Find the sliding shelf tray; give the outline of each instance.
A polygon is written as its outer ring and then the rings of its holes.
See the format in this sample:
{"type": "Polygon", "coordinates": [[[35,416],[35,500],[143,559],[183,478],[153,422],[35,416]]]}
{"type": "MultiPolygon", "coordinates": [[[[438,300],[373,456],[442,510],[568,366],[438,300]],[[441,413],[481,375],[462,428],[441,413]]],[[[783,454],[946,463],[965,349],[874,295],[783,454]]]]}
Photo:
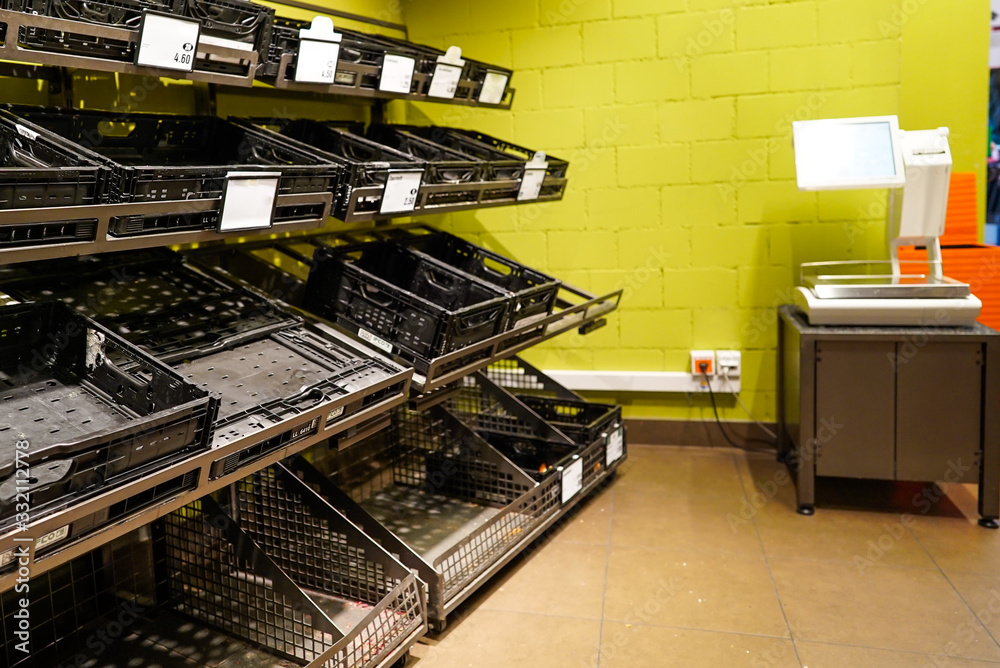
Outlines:
{"type": "MultiPolygon", "coordinates": [[[[341,517],[328,513],[306,529],[317,532],[322,525],[339,534],[334,554],[351,554],[354,560],[333,562],[322,583],[299,586],[255,542],[241,513],[235,520],[232,512],[206,497],[171,513],[149,526],[41,575],[31,570],[29,654],[19,649],[17,612],[24,594],[10,589],[0,597],[3,619],[0,653],[4,665],[13,668],[50,668],[54,666],[85,665],[105,668],[124,666],[258,667],[359,668],[387,667],[400,658],[425,628],[423,593],[415,577],[341,517]]],[[[294,500],[281,499],[281,505],[295,507],[294,500]]]]}
{"type": "Polygon", "coordinates": [[[204,57],[196,60],[194,72],[187,72],[171,69],[162,69],[136,65],[133,59],[141,34],[139,27],[126,23],[122,25],[106,25],[80,20],[15,11],[5,8],[0,10],[0,26],[5,26],[5,38],[0,46],[0,60],[32,63],[82,69],[188,80],[247,87],[252,85],[260,57],[257,51],[201,40],[197,46],[197,52],[204,57]],[[238,64],[233,73],[216,71],[218,61],[238,64]],[[81,49],[92,53],[85,56],[81,49]]]}
{"type": "Polygon", "coordinates": [[[562,503],[566,504],[581,494],[585,496],[625,459],[624,430],[620,407],[576,401],[534,398],[520,399],[493,382],[481,371],[463,380],[458,392],[448,397],[442,405],[539,482],[555,476],[559,480],[562,503]],[[539,412],[539,402],[545,402],[546,413],[539,412]]]}
{"type": "Polygon", "coordinates": [[[323,214],[327,195],[337,190],[343,174],[341,165],[315,157],[312,152],[297,149],[281,138],[256,128],[240,126],[218,118],[144,113],[115,114],[109,112],[11,106],[18,122],[29,130],[70,145],[76,152],[103,163],[108,169],[102,201],[113,204],[126,203],[172,202],[175,208],[164,215],[113,217],[108,233],[119,238],[187,231],[259,231],[269,229],[275,223],[311,222],[323,214]],[[190,205],[193,200],[222,198],[222,205],[218,211],[192,211],[190,205]],[[284,207],[275,201],[278,195],[303,195],[310,202],[284,207]],[[252,211],[243,211],[245,199],[256,203],[252,211]]]}
{"type": "MultiPolygon", "coordinates": [[[[141,258],[84,258],[76,262],[3,269],[1,290],[22,300],[34,297],[61,297],[172,366],[175,371],[221,398],[211,450],[62,511],[30,523],[28,535],[36,539],[192,472],[197,478],[199,492],[211,491],[316,442],[367,421],[406,400],[412,370],[398,366],[329,327],[316,326],[282,310],[248,289],[226,283],[181,263],[176,255],[164,251],[141,258]]],[[[191,499],[189,490],[165,504],[150,507],[123,523],[127,527],[191,499]]],[[[120,522],[80,541],[85,546],[121,533],[120,522]]],[[[57,564],[63,551],[73,557],[86,548],[66,543],[66,548],[49,556],[57,564]]],[[[0,555],[15,546],[15,535],[1,535],[0,555]]]]}
{"type": "MultiPolygon", "coordinates": [[[[0,533],[14,533],[34,520],[47,517],[209,449],[219,401],[106,328],[57,302],[3,306],[0,310],[0,429],[4,439],[0,454],[0,533]]],[[[39,540],[36,549],[43,552],[90,529],[96,518],[39,540]]],[[[0,572],[14,568],[8,555],[0,555],[0,572]]]]}
{"type": "MultiPolygon", "coordinates": [[[[555,336],[576,329],[585,334],[606,324],[606,316],[617,309],[623,290],[617,290],[601,296],[596,296],[561,283],[553,312],[527,318],[514,328],[442,356],[426,360],[425,370],[413,376],[413,390],[419,393],[428,393],[449,385],[472,373],[555,336]]],[[[372,237],[366,233],[355,235],[343,233],[299,237],[287,240],[243,244],[239,247],[217,246],[190,251],[189,256],[200,265],[255,288],[310,318],[318,317],[305,311],[305,289],[310,267],[303,260],[308,259],[319,245],[352,244],[372,237]]],[[[416,360],[396,347],[386,352],[402,363],[413,364],[416,360]]],[[[360,341],[364,341],[356,329],[348,333],[360,341]]]]}
{"type": "Polygon", "coordinates": [[[450,612],[504,564],[531,542],[536,529],[559,511],[558,487],[538,484],[448,412],[437,405],[421,412],[400,408],[393,412],[390,426],[368,437],[356,446],[341,451],[333,440],[310,451],[312,463],[300,456],[288,461],[285,465],[310,488],[419,575],[429,588],[429,617],[440,627],[450,612]]]}
{"type": "Polygon", "coordinates": [[[437,58],[445,53],[433,48],[386,36],[361,33],[336,27],[336,32],[342,35],[338,60],[333,83],[311,83],[296,81],[300,43],[299,30],[311,27],[309,22],[278,17],[276,20],[269,54],[258,74],[259,79],[280,89],[375,99],[404,99],[510,110],[515,92],[508,85],[513,73],[509,70],[469,60],[457,84],[454,98],[428,96],[437,64],[437,58]],[[383,90],[382,77],[386,55],[414,61],[409,91],[383,90]],[[491,86],[500,86],[483,95],[483,88],[489,73],[491,86]]]}
{"type": "Polygon", "coordinates": [[[520,322],[540,314],[549,315],[553,310],[559,289],[560,281],[510,259],[464,240],[454,235],[425,226],[414,225],[403,228],[386,230],[384,236],[421,254],[428,256],[513,294],[513,301],[507,329],[516,328],[520,322]]]}

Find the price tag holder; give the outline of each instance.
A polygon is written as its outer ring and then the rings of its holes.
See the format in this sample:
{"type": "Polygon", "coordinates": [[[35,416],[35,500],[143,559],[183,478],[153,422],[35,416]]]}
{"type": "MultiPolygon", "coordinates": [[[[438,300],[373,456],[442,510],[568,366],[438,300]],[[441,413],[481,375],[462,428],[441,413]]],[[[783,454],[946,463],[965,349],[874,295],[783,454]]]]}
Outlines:
{"type": "Polygon", "coordinates": [[[268,229],[272,228],[281,174],[268,172],[228,172],[224,186],[219,217],[218,232],[222,233],[226,232],[268,229]]]}
{"type": "Polygon", "coordinates": [[[404,170],[391,170],[388,175],[387,181],[383,191],[380,213],[387,214],[410,212],[414,210],[422,181],[423,171],[419,170],[408,171],[404,170]]]}
{"type": "Polygon", "coordinates": [[[428,91],[428,96],[443,99],[454,99],[457,92],[458,85],[461,79],[463,68],[456,66],[443,63],[438,63],[433,74],[430,87],[428,91]]]}
{"type": "Polygon", "coordinates": [[[503,73],[494,71],[488,71],[484,79],[484,83],[479,96],[479,102],[486,104],[499,104],[503,101],[509,79],[509,76],[503,73]]]}
{"type": "Polygon", "coordinates": [[[583,487],[583,460],[577,455],[576,459],[562,470],[562,504],[566,504],[569,501],[581,491],[583,487]]]}
{"type": "Polygon", "coordinates": [[[415,67],[415,59],[409,57],[391,54],[385,54],[379,84],[379,91],[405,94],[409,94],[412,88],[412,84],[415,67]]]}
{"type": "Polygon", "coordinates": [[[438,62],[433,73],[428,93],[429,97],[448,99],[454,99],[466,62],[462,57],[461,47],[451,46],[445,53],[437,58],[438,62]]]}
{"type": "Polygon", "coordinates": [[[304,28],[299,31],[300,41],[295,71],[294,80],[300,83],[333,84],[339,60],[340,46],[343,35],[335,32],[332,18],[318,16],[313,19],[310,28],[304,28]]]}
{"type": "Polygon", "coordinates": [[[615,462],[619,460],[624,455],[624,428],[619,426],[613,430],[607,440],[606,451],[606,466],[610,467],[615,462]]]}
{"type": "Polygon", "coordinates": [[[548,164],[545,153],[540,151],[533,156],[532,160],[527,163],[525,168],[517,198],[518,201],[528,201],[537,200],[540,195],[541,188],[547,172],[548,164]]]}
{"type": "Polygon", "coordinates": [[[188,72],[193,71],[196,50],[200,37],[201,24],[196,20],[148,11],[143,12],[135,61],[135,65],[161,69],[188,72]]]}

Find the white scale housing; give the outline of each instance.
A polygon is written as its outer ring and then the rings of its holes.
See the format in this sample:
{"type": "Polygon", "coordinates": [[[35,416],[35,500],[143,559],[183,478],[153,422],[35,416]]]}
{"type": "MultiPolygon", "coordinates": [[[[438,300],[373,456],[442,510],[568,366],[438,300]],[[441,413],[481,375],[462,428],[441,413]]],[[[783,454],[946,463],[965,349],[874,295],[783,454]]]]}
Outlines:
{"type": "Polygon", "coordinates": [[[952,163],[947,128],[912,132],[900,131],[896,116],[794,122],[793,131],[798,186],[801,191],[890,188],[890,260],[884,264],[887,272],[879,274],[858,271],[863,264],[867,269],[879,263],[865,262],[828,262],[802,264],[802,287],[797,288],[795,300],[813,325],[926,326],[968,326],[975,323],[983,303],[971,293],[968,285],[943,276],[940,239],[944,229],[952,163]],[[925,274],[905,273],[897,255],[899,247],[913,245],[927,248],[929,273],[925,274]]]}

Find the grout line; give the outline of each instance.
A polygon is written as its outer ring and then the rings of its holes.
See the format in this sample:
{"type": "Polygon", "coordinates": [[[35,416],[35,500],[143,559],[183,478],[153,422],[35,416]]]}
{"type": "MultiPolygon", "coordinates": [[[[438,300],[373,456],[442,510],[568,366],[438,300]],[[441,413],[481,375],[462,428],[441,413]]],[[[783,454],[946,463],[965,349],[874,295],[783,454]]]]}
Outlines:
{"type": "MultiPolygon", "coordinates": [[[[980,662],[985,664],[1000,665],[1000,661],[996,660],[955,656],[944,654],[939,654],[910,649],[900,649],[883,647],[868,645],[863,645],[817,640],[812,640],[800,638],[797,642],[822,645],[834,647],[846,647],[860,649],[870,649],[892,653],[909,654],[920,656],[945,658],[951,660],[955,659],[968,662],[980,662]]],[[[946,663],[938,665],[949,665],[946,663]]]]}
{"type": "MultiPolygon", "coordinates": [[[[751,522],[756,536],[757,536],[766,569],[776,598],[788,631],[788,636],[791,641],[796,660],[801,668],[803,665],[795,640],[795,636],[792,630],[779,592],[775,581],[769,557],[765,548],[763,542],[757,523],[756,515],[751,518],[751,522]]],[[[748,491],[740,467],[740,462],[735,453],[732,458],[736,474],[745,498],[749,498],[748,491]]]]}
{"type": "Polygon", "coordinates": [[[600,668],[604,628],[608,586],[608,576],[612,546],[611,538],[612,534],[614,521],[615,495],[615,484],[619,482],[619,476],[616,477],[610,489],[610,497],[608,503],[608,524],[607,533],[606,556],[602,598],[600,627],[598,639],[597,652],[597,657],[595,668],[600,668]]]}
{"type": "MultiPolygon", "coordinates": [[[[917,543],[921,547],[937,568],[939,572],[953,590],[958,597],[994,643],[995,647],[1000,648],[1000,643],[997,638],[980,617],[976,611],[972,609],[971,605],[956,587],[951,578],[943,569],[930,551],[917,536],[914,532],[912,527],[906,527],[907,530],[917,543]]],[[[979,529],[984,531],[987,529],[979,529]]]]}

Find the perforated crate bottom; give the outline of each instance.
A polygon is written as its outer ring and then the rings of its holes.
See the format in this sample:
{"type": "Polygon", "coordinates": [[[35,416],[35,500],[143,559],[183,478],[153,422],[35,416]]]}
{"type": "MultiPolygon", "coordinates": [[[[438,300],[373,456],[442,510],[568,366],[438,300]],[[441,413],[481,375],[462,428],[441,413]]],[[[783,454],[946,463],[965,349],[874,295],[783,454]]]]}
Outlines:
{"type": "Polygon", "coordinates": [[[421,489],[399,485],[395,485],[382,490],[359,504],[380,523],[408,545],[426,561],[431,564],[440,556],[487,523],[500,512],[499,508],[489,507],[446,496],[430,494],[421,489]]]}
{"type": "Polygon", "coordinates": [[[199,386],[223,394],[219,414],[220,420],[272,401],[289,398],[307,388],[330,378],[331,370],[270,339],[265,339],[174,366],[175,370],[191,382],[199,386]]]}
{"type": "Polygon", "coordinates": [[[67,385],[55,378],[45,378],[27,382],[0,372],[0,435],[0,462],[13,462],[15,442],[21,438],[31,443],[42,444],[54,441],[67,443],[82,440],[96,433],[121,428],[130,422],[130,417],[117,407],[103,401],[80,385],[67,385]],[[4,437],[12,433],[14,437],[4,437]]]}

